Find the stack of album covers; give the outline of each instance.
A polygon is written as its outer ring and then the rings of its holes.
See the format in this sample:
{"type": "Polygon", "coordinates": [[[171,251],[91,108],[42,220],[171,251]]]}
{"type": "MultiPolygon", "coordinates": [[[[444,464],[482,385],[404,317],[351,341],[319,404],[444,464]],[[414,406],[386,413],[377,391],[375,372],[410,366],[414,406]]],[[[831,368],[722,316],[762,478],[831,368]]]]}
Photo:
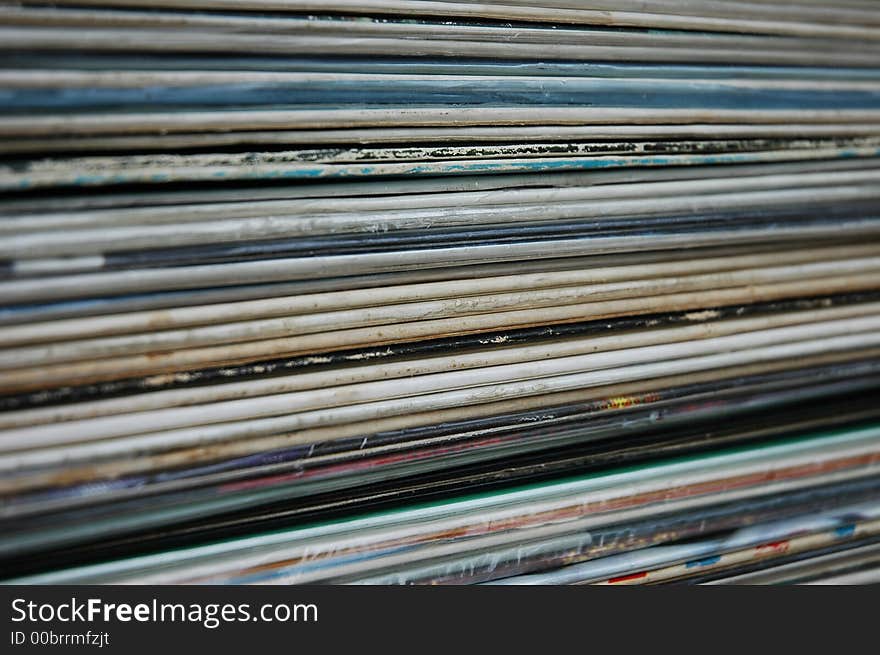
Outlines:
{"type": "Polygon", "coordinates": [[[0,9],[0,580],[9,583],[716,584],[880,582],[880,5],[870,1],[566,0],[18,0],[0,9]]]}

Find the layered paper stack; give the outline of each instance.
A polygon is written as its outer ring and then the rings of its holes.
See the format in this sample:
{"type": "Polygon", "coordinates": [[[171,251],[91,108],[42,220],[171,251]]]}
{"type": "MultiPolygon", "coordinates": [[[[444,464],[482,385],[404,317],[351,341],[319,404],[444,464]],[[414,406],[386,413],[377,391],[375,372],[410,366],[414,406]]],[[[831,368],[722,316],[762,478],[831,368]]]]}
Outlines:
{"type": "Polygon", "coordinates": [[[875,2],[790,2],[506,0],[502,2],[230,0],[26,0],[2,8],[0,54],[0,577],[9,582],[461,583],[868,582],[880,579],[880,12],[875,2]]]}

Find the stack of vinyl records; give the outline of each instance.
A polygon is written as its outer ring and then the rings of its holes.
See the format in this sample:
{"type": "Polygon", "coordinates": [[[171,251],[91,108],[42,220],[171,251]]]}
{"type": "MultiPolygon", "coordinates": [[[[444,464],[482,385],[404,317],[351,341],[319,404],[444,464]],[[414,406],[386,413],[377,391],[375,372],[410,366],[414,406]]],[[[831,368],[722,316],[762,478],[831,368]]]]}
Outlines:
{"type": "Polygon", "coordinates": [[[22,0],[2,8],[0,49],[0,580],[47,583],[858,583],[880,581],[880,9],[870,1],[462,0],[22,0]]]}

